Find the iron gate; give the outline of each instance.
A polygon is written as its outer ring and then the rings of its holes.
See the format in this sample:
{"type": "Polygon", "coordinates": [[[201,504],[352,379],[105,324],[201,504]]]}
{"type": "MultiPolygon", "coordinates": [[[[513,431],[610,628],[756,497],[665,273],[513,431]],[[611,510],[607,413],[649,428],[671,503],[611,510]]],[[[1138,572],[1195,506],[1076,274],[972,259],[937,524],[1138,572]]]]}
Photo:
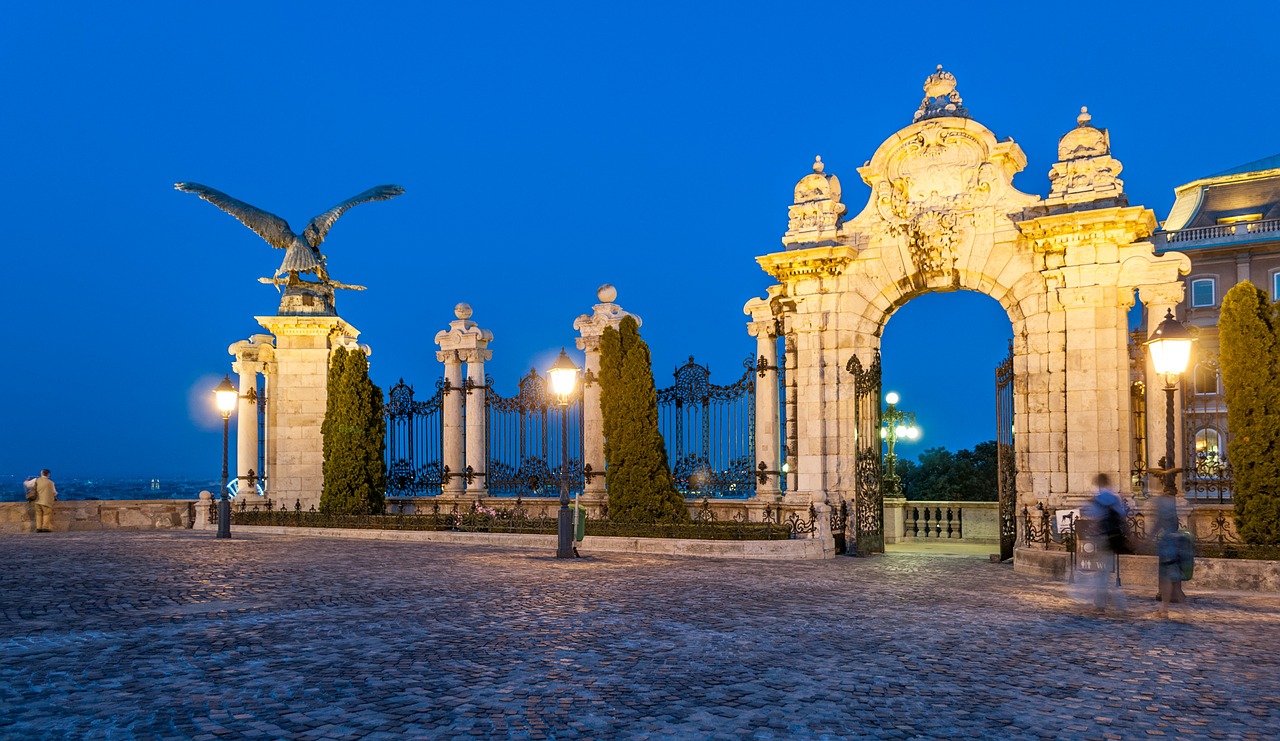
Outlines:
{"type": "Polygon", "coordinates": [[[995,369],[996,410],[997,474],[999,501],[1000,557],[1002,561],[1012,558],[1017,536],[1017,503],[1015,449],[1013,444],[1014,424],[1013,350],[1010,342],[1009,355],[995,369]]]}
{"type": "Polygon", "coordinates": [[[688,362],[674,371],[674,385],[657,391],[659,429],[664,440],[675,486],[685,497],[747,498],[755,491],[756,475],[753,464],[755,455],[755,387],[753,375],[758,369],[753,355],[744,360],[745,373],[735,383],[725,386],[709,383],[709,367],[697,364],[691,355],[688,362]]]}
{"type": "Polygon", "coordinates": [[[882,472],[881,405],[881,360],[878,348],[874,353],[870,367],[864,369],[857,356],[850,358],[845,369],[854,376],[855,480],[855,500],[851,523],[854,554],[860,556],[884,552],[882,472]]]}
{"type": "Polygon", "coordinates": [[[402,380],[391,389],[384,411],[386,422],[386,440],[385,463],[387,471],[387,495],[393,497],[437,495],[442,491],[442,448],[443,428],[442,403],[443,395],[441,382],[437,381],[435,394],[426,401],[415,401],[413,388],[402,380]]]}
{"type": "Polygon", "coordinates": [[[506,399],[494,392],[492,379],[487,379],[486,410],[487,420],[486,479],[489,496],[558,496],[561,477],[567,471],[570,493],[581,493],[583,486],[582,452],[583,448],[582,399],[581,390],[567,407],[561,407],[547,390],[547,380],[533,370],[519,381],[517,395],[506,399]],[[568,461],[563,451],[562,430],[568,424],[568,461]]]}

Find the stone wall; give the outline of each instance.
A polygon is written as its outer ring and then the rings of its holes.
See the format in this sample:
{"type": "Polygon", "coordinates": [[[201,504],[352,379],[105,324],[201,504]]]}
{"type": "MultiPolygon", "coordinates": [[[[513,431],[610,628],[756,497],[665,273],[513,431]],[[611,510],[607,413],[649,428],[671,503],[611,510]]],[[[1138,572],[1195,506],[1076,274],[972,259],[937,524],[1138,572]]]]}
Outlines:
{"type": "MultiPolygon", "coordinates": [[[[85,500],[55,502],[51,527],[55,531],[139,530],[192,528],[195,502],[190,500],[85,500]]],[[[0,533],[34,533],[34,505],[27,502],[0,502],[0,533]]]]}
{"type": "MultiPolygon", "coordinates": [[[[1280,592],[1280,562],[1242,559],[1225,559],[1196,557],[1195,577],[1184,585],[1187,592],[1194,593],[1194,589],[1236,590],[1269,592],[1280,592]]],[[[1057,581],[1065,581],[1073,577],[1069,552],[1021,547],[1015,550],[1014,572],[1057,581]]],[[[1157,582],[1157,565],[1155,556],[1127,555],[1120,559],[1120,574],[1122,586],[1155,589],[1157,582]]],[[[1081,579],[1081,572],[1075,571],[1074,578],[1081,579]]]]}

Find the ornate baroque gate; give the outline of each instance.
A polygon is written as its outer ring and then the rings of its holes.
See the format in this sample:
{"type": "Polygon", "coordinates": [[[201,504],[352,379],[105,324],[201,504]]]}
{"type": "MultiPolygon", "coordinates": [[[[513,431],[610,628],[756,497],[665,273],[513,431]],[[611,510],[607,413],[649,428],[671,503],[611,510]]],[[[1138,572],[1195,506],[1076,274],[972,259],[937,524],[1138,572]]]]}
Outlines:
{"type": "Polygon", "coordinates": [[[1013,353],[1011,342],[1009,356],[995,368],[997,447],[997,470],[999,501],[1000,555],[1001,560],[1012,558],[1017,536],[1017,506],[1015,452],[1013,441],[1014,414],[1013,409],[1013,353]]]}
{"type": "Polygon", "coordinates": [[[882,472],[882,440],[879,433],[881,425],[881,355],[877,348],[869,368],[864,369],[856,355],[848,361],[846,368],[854,377],[855,395],[854,408],[855,446],[855,499],[850,526],[852,530],[854,554],[860,556],[884,552],[882,472]]]}
{"type": "Polygon", "coordinates": [[[441,383],[437,382],[436,393],[427,401],[415,401],[413,388],[401,381],[391,389],[384,413],[386,420],[386,444],[385,461],[388,477],[388,496],[403,497],[435,495],[442,491],[442,448],[443,428],[441,383]]]}
{"type": "Polygon", "coordinates": [[[486,397],[487,427],[487,487],[489,496],[551,496],[559,494],[560,477],[567,465],[570,493],[581,492],[583,484],[582,453],[583,447],[582,400],[581,393],[570,402],[566,414],[548,392],[546,379],[532,369],[519,383],[515,397],[505,398],[494,393],[492,379],[485,380],[490,390],[486,397]],[[569,448],[567,462],[562,451],[562,427],[565,423],[569,426],[569,448]]]}
{"type": "Polygon", "coordinates": [[[753,374],[757,369],[753,356],[744,361],[745,373],[735,383],[725,386],[710,383],[708,367],[695,363],[692,355],[686,364],[674,372],[675,381],[672,386],[657,391],[659,426],[666,445],[669,463],[676,488],[687,497],[748,498],[755,491],[755,388],[753,374]]]}

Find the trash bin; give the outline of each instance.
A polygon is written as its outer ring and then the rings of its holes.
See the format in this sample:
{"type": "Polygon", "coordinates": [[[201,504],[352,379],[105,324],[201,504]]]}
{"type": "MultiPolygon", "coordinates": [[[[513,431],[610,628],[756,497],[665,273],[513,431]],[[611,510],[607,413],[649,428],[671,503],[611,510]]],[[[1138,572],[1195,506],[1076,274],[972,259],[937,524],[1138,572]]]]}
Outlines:
{"type": "Polygon", "coordinates": [[[583,541],[585,534],[586,510],[580,505],[574,502],[573,506],[575,518],[574,541],[579,542],[583,541]]]}

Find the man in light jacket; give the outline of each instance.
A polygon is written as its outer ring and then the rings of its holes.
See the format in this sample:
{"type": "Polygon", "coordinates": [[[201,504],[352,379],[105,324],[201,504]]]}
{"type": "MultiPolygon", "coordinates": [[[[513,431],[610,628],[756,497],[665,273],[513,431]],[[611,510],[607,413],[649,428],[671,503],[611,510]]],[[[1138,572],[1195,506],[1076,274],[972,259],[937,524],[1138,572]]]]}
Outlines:
{"type": "Polygon", "coordinates": [[[57,496],[56,486],[50,478],[50,470],[43,469],[39,478],[35,482],[34,487],[37,496],[34,502],[36,511],[36,532],[51,532],[53,506],[57,496]]]}

